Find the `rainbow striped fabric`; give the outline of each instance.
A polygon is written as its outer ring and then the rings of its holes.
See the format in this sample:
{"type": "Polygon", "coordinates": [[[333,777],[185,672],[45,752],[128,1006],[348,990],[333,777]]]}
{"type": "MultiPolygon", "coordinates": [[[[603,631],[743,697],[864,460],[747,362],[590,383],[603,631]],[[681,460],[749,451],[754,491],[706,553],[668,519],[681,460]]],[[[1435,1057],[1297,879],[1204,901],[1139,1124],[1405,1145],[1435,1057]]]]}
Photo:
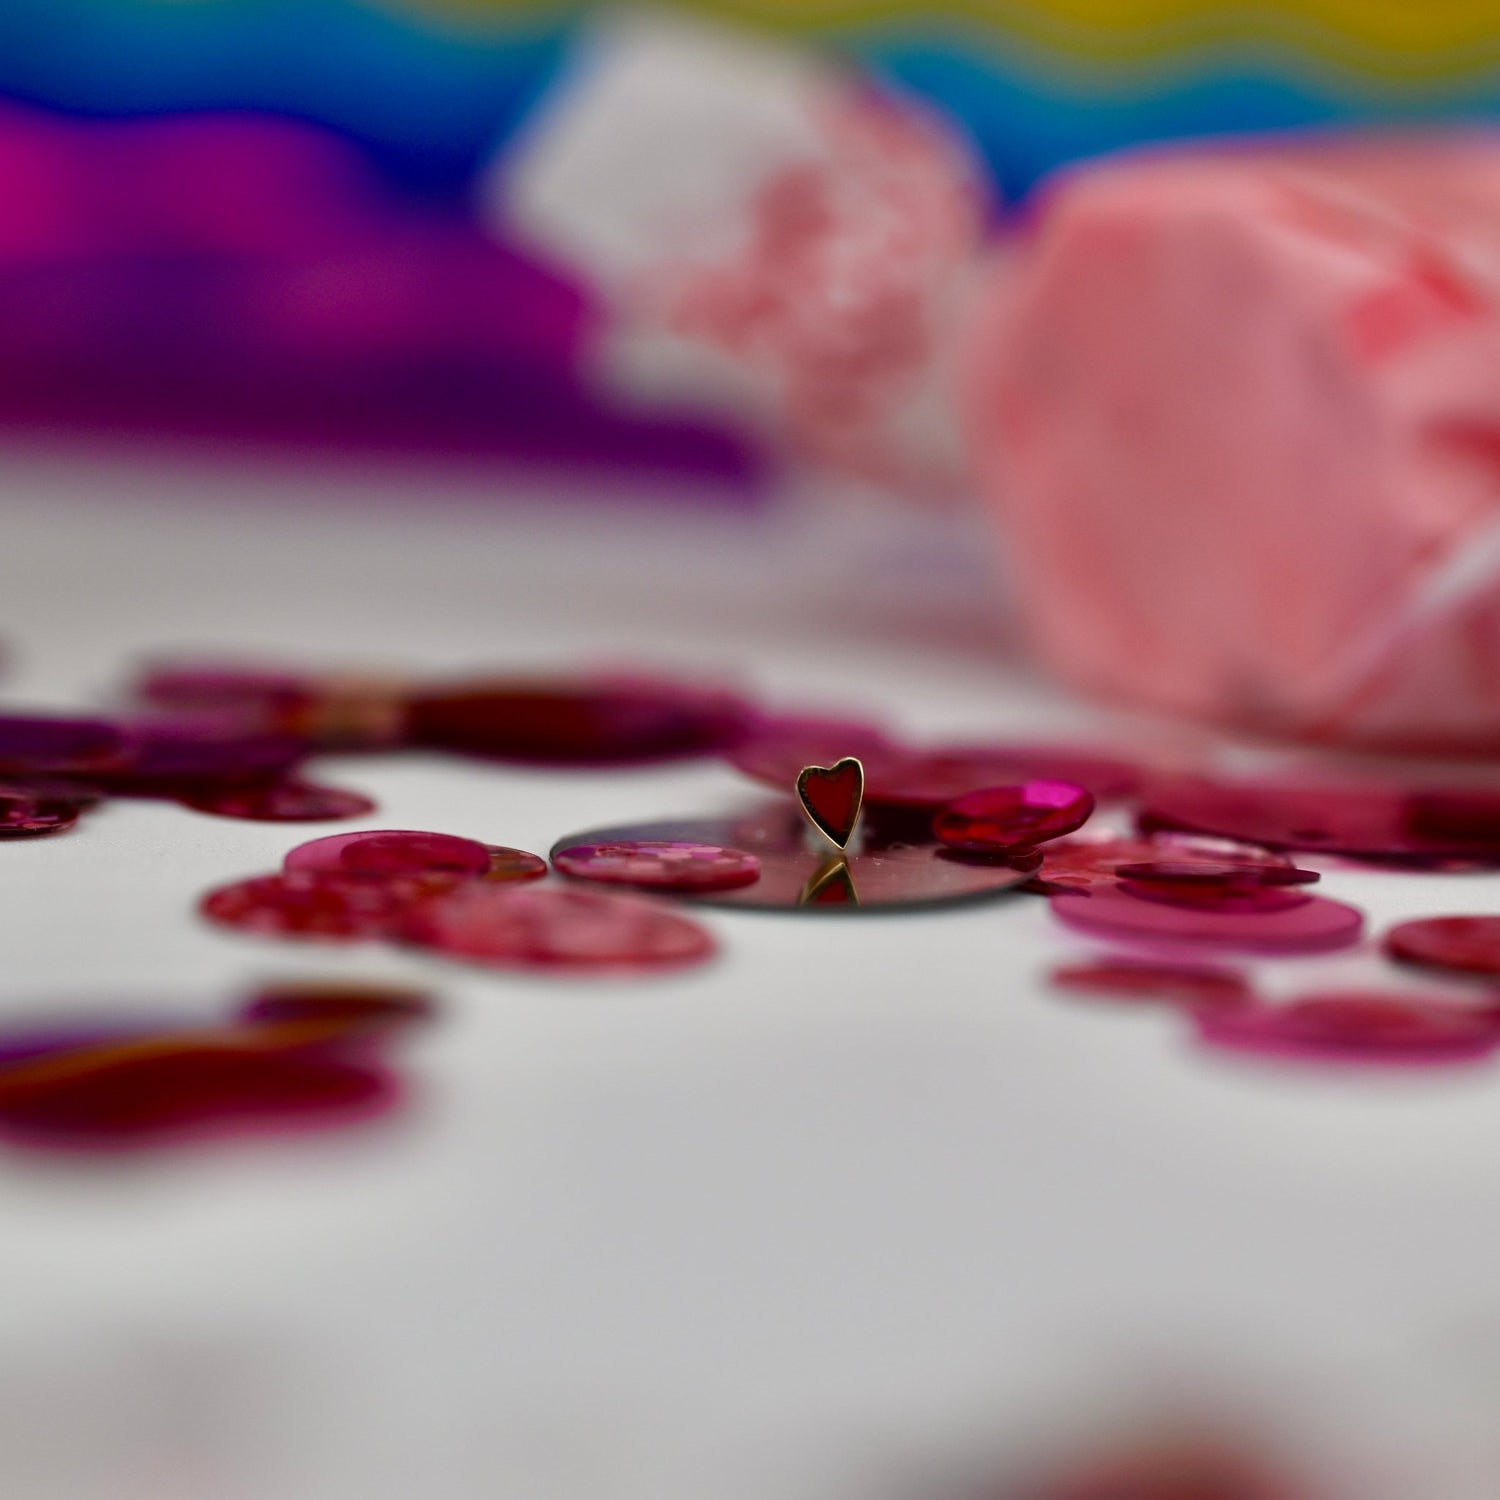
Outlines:
{"type": "MultiPolygon", "coordinates": [[[[967,129],[1007,197],[1016,198],[1061,164],[1112,149],[1161,139],[1368,122],[1407,122],[1500,115],[1500,6],[1491,0],[1271,0],[1245,6],[1189,0],[760,0],[697,0],[685,8],[836,49],[939,106],[967,129]]],[[[510,133],[566,61],[589,11],[586,6],[478,0],[12,0],[0,10],[0,93],[91,115],[132,114],[220,107],[263,109],[332,126],[358,142],[399,180],[429,192],[461,191],[478,164],[510,133]]]]}

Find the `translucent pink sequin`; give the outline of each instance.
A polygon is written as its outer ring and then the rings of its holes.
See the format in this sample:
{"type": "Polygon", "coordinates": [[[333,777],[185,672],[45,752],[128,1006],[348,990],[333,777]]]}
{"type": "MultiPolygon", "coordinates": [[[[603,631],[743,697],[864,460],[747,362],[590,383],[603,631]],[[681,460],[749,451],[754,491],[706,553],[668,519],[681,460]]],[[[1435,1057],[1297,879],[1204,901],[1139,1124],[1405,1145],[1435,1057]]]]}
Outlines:
{"type": "Polygon", "coordinates": [[[184,806],[221,816],[268,822],[307,822],[330,821],[369,815],[377,804],[360,793],[293,780],[232,786],[190,793],[178,799],[184,806]]]}
{"type": "Polygon", "coordinates": [[[1180,829],[1245,839],[1282,849],[1323,850],[1357,856],[1405,858],[1486,857],[1500,864],[1500,793],[1463,790],[1419,789],[1378,785],[1359,787],[1216,782],[1200,778],[1184,778],[1151,787],[1141,819],[1142,827],[1180,829]]]}
{"type": "Polygon", "coordinates": [[[1225,969],[1177,964],[1102,960],[1058,966],[1048,976],[1053,986],[1090,995],[1125,1001],[1153,1001],[1188,1007],[1244,1005],[1254,999],[1251,987],[1243,977],[1225,969]]]}
{"type": "Polygon", "coordinates": [[[939,841],[950,847],[977,853],[1003,853],[1028,848],[1078,830],[1094,810],[1094,798],[1082,787],[1068,781],[1038,780],[1011,786],[992,787],[967,794],[940,811],[933,821],[933,832],[939,841]]]}
{"type": "Polygon", "coordinates": [[[758,880],[761,862],[751,853],[715,845],[676,841],[622,841],[618,842],[575,846],[555,852],[552,862],[561,873],[580,879],[680,892],[729,890],[758,880]]]}
{"type": "Polygon", "coordinates": [[[654,970],[702,962],[712,956],[716,947],[708,930],[680,913],[634,897],[562,887],[509,887],[482,883],[462,886],[442,898],[415,906],[401,929],[406,940],[453,957],[502,968],[654,970]]]}
{"type": "Polygon", "coordinates": [[[348,941],[385,935],[411,905],[452,887],[449,876],[404,877],[373,880],[320,870],[300,870],[241,881],[209,892],[200,903],[201,913],[214,923],[260,934],[348,941]]]}
{"type": "Polygon", "coordinates": [[[1227,911],[1195,908],[1142,899],[1118,889],[1100,888],[1085,892],[1070,892],[1051,897],[1052,912],[1062,923],[1091,936],[1153,944],[1215,946],[1238,951],[1292,954],[1336,950],[1358,942],[1363,926],[1363,916],[1357,909],[1323,897],[1311,897],[1290,909],[1274,911],[1227,911]]]}
{"type": "Polygon", "coordinates": [[[1036,884],[1042,890],[1086,889],[1115,886],[1121,867],[1167,860],[1179,865],[1200,865],[1217,870],[1226,865],[1291,869],[1291,863],[1285,856],[1248,844],[1231,840],[1167,832],[1132,837],[1103,833],[1090,833],[1052,843],[1043,848],[1043,865],[1036,884]]]}
{"type": "Polygon", "coordinates": [[[1383,945],[1385,953],[1394,960],[1419,967],[1500,978],[1500,916],[1480,915],[1462,915],[1420,919],[1398,924],[1386,934],[1383,945]]]}
{"type": "Polygon", "coordinates": [[[1287,1058],[1374,1063],[1418,1063],[1462,1062],[1488,1057],[1500,1047],[1500,1027],[1488,1012],[1434,998],[1373,992],[1314,994],[1286,1004],[1198,1012],[1194,1017],[1203,1041],[1222,1049],[1287,1058]]]}
{"type": "Polygon", "coordinates": [[[478,878],[490,872],[491,854],[487,846],[474,840],[446,834],[409,830],[379,830],[329,836],[298,845],[284,857],[285,870],[320,870],[359,876],[384,877],[431,873],[447,874],[463,878],[478,878]]]}

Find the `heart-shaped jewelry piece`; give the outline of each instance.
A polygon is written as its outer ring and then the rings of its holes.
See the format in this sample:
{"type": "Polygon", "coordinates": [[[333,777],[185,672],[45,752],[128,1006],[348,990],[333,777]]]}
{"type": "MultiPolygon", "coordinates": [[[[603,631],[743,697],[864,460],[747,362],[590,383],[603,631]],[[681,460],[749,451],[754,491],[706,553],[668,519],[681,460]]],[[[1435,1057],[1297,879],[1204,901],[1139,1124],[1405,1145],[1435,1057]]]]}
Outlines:
{"type": "Polygon", "coordinates": [[[845,756],[829,767],[809,766],[800,771],[796,780],[796,794],[807,816],[820,833],[841,850],[846,848],[857,824],[862,805],[865,777],[861,760],[845,756]]]}

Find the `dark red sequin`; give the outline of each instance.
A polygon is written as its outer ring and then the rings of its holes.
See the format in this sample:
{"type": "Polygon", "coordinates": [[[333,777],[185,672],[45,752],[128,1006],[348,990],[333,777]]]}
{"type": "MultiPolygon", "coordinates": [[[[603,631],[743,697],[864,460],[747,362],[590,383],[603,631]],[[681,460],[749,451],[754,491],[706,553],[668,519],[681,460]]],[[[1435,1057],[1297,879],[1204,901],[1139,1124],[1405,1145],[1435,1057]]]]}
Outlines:
{"type": "Polygon", "coordinates": [[[284,984],[262,988],[238,1013],[243,1024],[302,1028],[311,1023],[332,1029],[333,1036],[378,1034],[432,1019],[436,1012],[432,997],[421,991],[357,985],[319,984],[284,984]]]}
{"type": "Polygon", "coordinates": [[[263,783],[242,784],[195,791],[181,796],[178,800],[193,810],[228,817],[271,822],[322,822],[369,815],[377,806],[371,799],[360,793],[289,779],[263,783]]]}
{"type": "Polygon", "coordinates": [[[421,992],[364,985],[313,984],[272,985],[249,999],[234,1025],[197,1027],[129,1021],[0,1034],[0,1135],[22,1143],[106,1147],[153,1144],[232,1126],[326,1123],[362,1117],[393,1102],[397,1093],[393,1076],[371,1058],[376,1044],[397,1029],[432,1017],[432,1001],[421,992]]]}
{"type": "Polygon", "coordinates": [[[87,1051],[45,1057],[0,1071],[0,1131],[14,1139],[95,1145],[132,1144],[200,1131],[204,1126],[365,1116],[394,1101],[394,1080],[381,1068],[315,1052],[265,1048],[234,1033],[161,1044],[147,1042],[107,1049],[102,1057],[87,1051]]]}
{"type": "Polygon", "coordinates": [[[1500,1027],[1487,1011],[1437,999],[1372,992],[1313,994],[1290,1003],[1200,1013],[1195,1017],[1202,1039],[1219,1048],[1281,1057],[1354,1062],[1428,1063],[1469,1061],[1489,1056],[1500,1046],[1500,1027]]]}
{"type": "Polygon", "coordinates": [[[1418,919],[1399,924],[1386,933],[1383,945],[1386,954],[1397,961],[1426,968],[1500,978],[1500,916],[1467,915],[1418,919]]]}
{"type": "Polygon", "coordinates": [[[932,830],[939,840],[950,847],[980,853],[1006,853],[1035,846],[1078,830],[1094,811],[1094,797],[1082,787],[1067,781],[1042,780],[975,791],[956,800],[936,815],[932,830]]]}
{"type": "Polygon", "coordinates": [[[616,678],[479,683],[416,691],[406,701],[404,732],[408,744],[493,759],[541,764],[616,764],[712,753],[733,745],[742,734],[750,712],[742,701],[725,693],[639,679],[616,678]]]}

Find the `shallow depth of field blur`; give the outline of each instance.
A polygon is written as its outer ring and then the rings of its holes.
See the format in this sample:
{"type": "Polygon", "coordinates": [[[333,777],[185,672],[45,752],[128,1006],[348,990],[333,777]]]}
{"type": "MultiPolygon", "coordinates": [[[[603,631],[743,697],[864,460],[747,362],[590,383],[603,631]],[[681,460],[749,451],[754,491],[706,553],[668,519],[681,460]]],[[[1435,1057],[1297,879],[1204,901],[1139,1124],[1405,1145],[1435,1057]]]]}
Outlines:
{"type": "MultiPolygon", "coordinates": [[[[11,707],[93,711],[153,659],[267,664],[349,682],[579,670],[679,673],[813,716],[887,716],[937,734],[1197,750],[1460,756],[1481,776],[1500,733],[1500,12],[1490,0],[702,0],[651,8],[524,0],[0,0],[0,692],[11,707]]],[[[955,914],[845,924],[733,918],[710,992],[681,977],[607,992],[454,976],[410,1053],[420,1106],[360,1137],[0,1163],[0,1494],[7,1500],[1483,1500],[1500,1497],[1500,1291],[1491,1287],[1496,1115],[1479,1080],[1255,1078],[1171,1049],[1149,1021],[1037,996],[1052,942],[955,914]]],[[[274,867],[303,832],[129,802],[65,839],[0,846],[13,920],[0,1018],[128,1003],[171,1035],[295,978],[429,984],[411,955],[291,953],[210,932],[191,915],[204,888],[274,867]]],[[[418,753],[352,771],[395,827],[449,830],[541,852],[568,831],[718,809],[745,791],[725,765],[494,771],[418,753]]],[[[1363,870],[1343,886],[1382,921],[1500,897],[1492,877],[1363,870]]]]}

